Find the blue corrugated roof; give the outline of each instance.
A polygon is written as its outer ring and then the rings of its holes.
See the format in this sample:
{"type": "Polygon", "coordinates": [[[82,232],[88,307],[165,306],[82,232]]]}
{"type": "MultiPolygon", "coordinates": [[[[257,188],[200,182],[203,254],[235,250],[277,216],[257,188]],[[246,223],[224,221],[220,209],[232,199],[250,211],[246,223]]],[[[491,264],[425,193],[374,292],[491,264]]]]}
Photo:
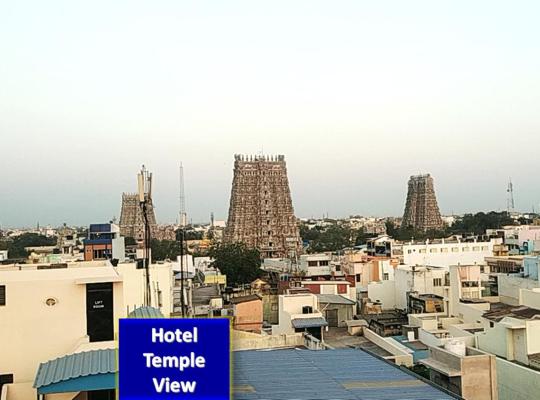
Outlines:
{"type": "Polygon", "coordinates": [[[116,355],[116,349],[102,349],[68,355],[40,364],[34,383],[33,387],[38,388],[52,384],[76,378],[94,375],[112,373],[117,372],[116,355]]]}
{"type": "Polygon", "coordinates": [[[162,318],[164,317],[162,313],[158,308],[147,306],[142,306],[135,309],[131,312],[129,313],[128,317],[131,318],[162,318]]]}
{"type": "Polygon", "coordinates": [[[298,328],[300,329],[314,327],[318,327],[327,326],[328,324],[326,320],[322,317],[315,317],[313,318],[296,318],[291,321],[292,324],[294,328],[298,328]]]}
{"type": "Polygon", "coordinates": [[[240,351],[233,353],[234,363],[234,400],[282,399],[339,399],[362,400],[444,400],[455,398],[379,359],[360,350],[348,349],[317,351],[291,349],[266,351],[240,351]]]}

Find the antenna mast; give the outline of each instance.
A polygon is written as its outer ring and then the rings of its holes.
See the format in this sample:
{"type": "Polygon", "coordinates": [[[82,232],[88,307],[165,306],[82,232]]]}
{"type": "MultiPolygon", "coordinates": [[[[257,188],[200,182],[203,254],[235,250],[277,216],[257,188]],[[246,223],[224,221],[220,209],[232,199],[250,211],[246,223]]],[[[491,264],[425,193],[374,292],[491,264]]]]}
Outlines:
{"type": "Polygon", "coordinates": [[[507,200],[507,208],[508,214],[514,212],[514,206],[515,208],[514,200],[513,189],[513,185],[510,177],[508,184],[507,191],[508,195],[507,200]]]}
{"type": "Polygon", "coordinates": [[[183,167],[182,163],[180,163],[179,174],[180,174],[179,181],[179,191],[180,189],[179,196],[179,225],[184,228],[187,224],[187,215],[185,207],[185,201],[184,182],[184,178],[183,167]]]}

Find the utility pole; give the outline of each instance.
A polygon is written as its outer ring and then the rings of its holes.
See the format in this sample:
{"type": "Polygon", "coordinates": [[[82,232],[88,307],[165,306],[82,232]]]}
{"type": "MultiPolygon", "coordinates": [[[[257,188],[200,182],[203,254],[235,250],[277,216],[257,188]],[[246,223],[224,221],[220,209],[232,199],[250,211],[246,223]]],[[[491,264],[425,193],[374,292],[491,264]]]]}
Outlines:
{"type": "Polygon", "coordinates": [[[181,312],[183,319],[185,316],[185,309],[184,288],[184,230],[182,226],[180,229],[180,246],[181,244],[180,251],[180,265],[181,287],[181,312]]]}
{"type": "Polygon", "coordinates": [[[152,187],[151,182],[152,178],[152,174],[147,171],[143,164],[141,171],[138,175],[138,191],[139,203],[142,211],[144,227],[143,254],[143,261],[145,272],[145,279],[146,283],[145,294],[145,305],[150,307],[151,303],[150,278],[149,274],[150,256],[150,237],[151,233],[148,218],[148,203],[151,202],[151,191],[152,187]]]}

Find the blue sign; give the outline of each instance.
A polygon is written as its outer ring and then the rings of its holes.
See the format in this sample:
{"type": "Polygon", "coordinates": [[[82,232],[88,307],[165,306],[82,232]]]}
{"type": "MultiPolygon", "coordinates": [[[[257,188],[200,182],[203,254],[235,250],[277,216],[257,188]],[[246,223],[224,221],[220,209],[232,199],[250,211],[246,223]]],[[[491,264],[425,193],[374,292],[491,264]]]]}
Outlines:
{"type": "Polygon", "coordinates": [[[230,327],[228,318],[211,318],[207,319],[121,319],[119,338],[119,400],[161,400],[179,397],[196,400],[229,400],[231,391],[230,384],[230,327]]]}

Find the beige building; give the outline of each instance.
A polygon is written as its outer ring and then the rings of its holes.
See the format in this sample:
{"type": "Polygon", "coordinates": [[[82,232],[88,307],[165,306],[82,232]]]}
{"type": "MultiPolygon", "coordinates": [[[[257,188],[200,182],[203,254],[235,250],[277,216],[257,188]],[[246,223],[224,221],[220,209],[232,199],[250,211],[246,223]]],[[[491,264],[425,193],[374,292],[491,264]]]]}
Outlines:
{"type": "MultiPolygon", "coordinates": [[[[0,288],[4,294],[4,300],[0,305],[0,343],[9,345],[0,347],[0,375],[5,376],[9,383],[2,386],[0,398],[4,400],[24,400],[36,398],[36,390],[32,387],[40,364],[57,358],[89,351],[116,348],[118,336],[118,320],[125,317],[133,310],[145,305],[145,270],[136,268],[134,263],[119,264],[116,268],[106,261],[94,261],[60,265],[16,265],[0,267],[0,288]]],[[[174,283],[171,263],[150,266],[151,305],[168,317],[172,310],[172,292],[174,283]]],[[[58,394],[47,394],[47,400],[75,398],[80,392],[58,394]]]]}
{"type": "Polygon", "coordinates": [[[442,387],[462,397],[466,400],[498,400],[496,362],[495,356],[464,345],[448,343],[445,347],[431,347],[429,350],[429,358],[421,360],[420,362],[430,368],[430,380],[442,387]]]}
{"type": "Polygon", "coordinates": [[[279,324],[272,326],[272,335],[278,335],[300,333],[304,332],[309,334],[322,341],[323,329],[328,324],[320,311],[317,296],[311,293],[304,293],[279,295],[279,324]]]}

